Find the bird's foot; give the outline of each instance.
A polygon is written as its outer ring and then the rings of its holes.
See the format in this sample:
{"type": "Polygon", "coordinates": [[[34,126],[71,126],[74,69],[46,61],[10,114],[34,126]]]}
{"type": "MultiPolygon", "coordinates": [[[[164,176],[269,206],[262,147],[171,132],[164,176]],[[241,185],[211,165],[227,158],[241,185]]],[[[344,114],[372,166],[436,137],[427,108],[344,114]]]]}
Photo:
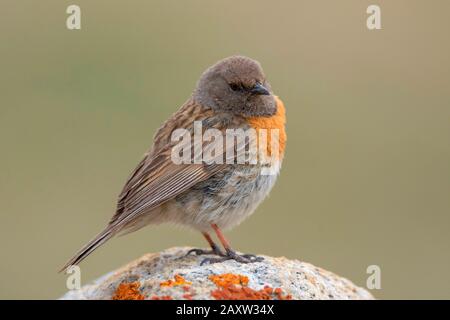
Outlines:
{"type": "Polygon", "coordinates": [[[221,251],[216,245],[209,250],[195,248],[188,251],[185,256],[190,256],[188,255],[194,254],[198,256],[201,255],[215,255],[223,257],[227,255],[221,251]]]}
{"type": "Polygon", "coordinates": [[[241,263],[249,263],[260,262],[264,260],[264,258],[251,254],[243,254],[241,255],[230,249],[226,249],[226,255],[224,255],[218,258],[208,258],[204,259],[201,263],[201,265],[207,264],[211,264],[223,262],[229,260],[234,260],[241,263]]]}

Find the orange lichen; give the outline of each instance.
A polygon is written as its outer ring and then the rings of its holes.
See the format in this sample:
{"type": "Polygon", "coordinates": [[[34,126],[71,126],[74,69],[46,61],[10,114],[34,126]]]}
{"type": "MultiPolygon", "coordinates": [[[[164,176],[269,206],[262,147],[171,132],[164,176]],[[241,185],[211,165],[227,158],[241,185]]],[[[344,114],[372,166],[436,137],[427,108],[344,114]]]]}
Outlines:
{"type": "Polygon", "coordinates": [[[231,285],[241,285],[246,286],[248,283],[248,277],[241,275],[229,273],[225,273],[227,274],[213,275],[209,276],[209,279],[217,285],[215,286],[221,287],[225,287],[231,285]]]}
{"type": "Polygon", "coordinates": [[[193,290],[192,286],[186,285],[185,284],[182,288],[185,293],[184,293],[182,297],[187,300],[192,300],[194,299],[194,295],[196,294],[195,290],[193,290]]]}
{"type": "Polygon", "coordinates": [[[284,295],[282,289],[280,288],[276,288],[274,291],[275,295],[276,295],[278,300],[292,300],[292,296],[288,294],[289,295],[284,295]]]}
{"type": "Polygon", "coordinates": [[[255,290],[251,288],[243,286],[243,287],[238,286],[234,285],[229,285],[216,289],[211,292],[211,296],[217,300],[272,300],[275,298],[279,300],[290,300],[292,299],[291,295],[283,295],[282,290],[278,288],[274,290],[273,288],[267,286],[264,288],[259,290],[255,290]]]}
{"type": "Polygon", "coordinates": [[[269,300],[273,299],[284,300],[288,300],[292,299],[291,295],[284,295],[281,288],[274,289],[269,286],[265,286],[263,289],[257,290],[248,287],[248,277],[241,275],[226,273],[228,274],[213,275],[208,278],[217,285],[217,289],[211,292],[211,296],[217,300],[269,300]]]}
{"type": "Polygon", "coordinates": [[[174,280],[170,279],[166,281],[161,282],[160,285],[162,287],[170,287],[184,285],[189,285],[192,283],[190,282],[185,280],[184,277],[181,276],[177,274],[174,276],[174,280]]]}
{"type": "Polygon", "coordinates": [[[169,295],[157,296],[155,295],[151,297],[151,300],[173,300],[173,298],[169,295]]]}
{"type": "Polygon", "coordinates": [[[183,295],[183,298],[187,300],[193,300],[193,298],[192,294],[188,293],[187,293],[183,295]]]}
{"type": "Polygon", "coordinates": [[[112,298],[114,300],[144,300],[144,297],[139,290],[140,284],[139,282],[134,282],[128,283],[124,282],[120,284],[119,284],[112,298]]]}

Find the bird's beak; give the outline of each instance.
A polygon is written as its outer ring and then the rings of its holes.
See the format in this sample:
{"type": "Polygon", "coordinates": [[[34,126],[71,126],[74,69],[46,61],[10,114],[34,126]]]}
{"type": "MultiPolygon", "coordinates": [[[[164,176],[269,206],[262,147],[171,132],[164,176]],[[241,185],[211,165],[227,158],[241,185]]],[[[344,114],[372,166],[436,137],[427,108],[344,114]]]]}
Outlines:
{"type": "Polygon", "coordinates": [[[270,95],[270,93],[262,84],[258,83],[256,83],[250,91],[251,93],[259,95],[270,95]]]}

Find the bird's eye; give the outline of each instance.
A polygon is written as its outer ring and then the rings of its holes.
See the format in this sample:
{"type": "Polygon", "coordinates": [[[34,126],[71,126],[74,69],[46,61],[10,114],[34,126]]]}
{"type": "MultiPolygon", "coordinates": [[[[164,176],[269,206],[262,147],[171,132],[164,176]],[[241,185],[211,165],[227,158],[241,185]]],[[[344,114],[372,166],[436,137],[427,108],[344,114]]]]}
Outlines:
{"type": "Polygon", "coordinates": [[[229,85],[232,90],[234,91],[238,91],[242,90],[242,86],[238,84],[234,83],[230,83],[229,85]]]}

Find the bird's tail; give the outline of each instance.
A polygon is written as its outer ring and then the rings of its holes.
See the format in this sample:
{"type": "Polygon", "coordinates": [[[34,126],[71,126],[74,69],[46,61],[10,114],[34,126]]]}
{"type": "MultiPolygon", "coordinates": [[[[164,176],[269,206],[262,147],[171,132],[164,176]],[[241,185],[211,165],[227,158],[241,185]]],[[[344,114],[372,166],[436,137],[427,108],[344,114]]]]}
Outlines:
{"type": "Polygon", "coordinates": [[[60,272],[65,271],[69,266],[73,265],[77,265],[96,249],[110,239],[114,234],[111,226],[108,226],[94,238],[90,241],[75,254],[59,271],[60,272]]]}

